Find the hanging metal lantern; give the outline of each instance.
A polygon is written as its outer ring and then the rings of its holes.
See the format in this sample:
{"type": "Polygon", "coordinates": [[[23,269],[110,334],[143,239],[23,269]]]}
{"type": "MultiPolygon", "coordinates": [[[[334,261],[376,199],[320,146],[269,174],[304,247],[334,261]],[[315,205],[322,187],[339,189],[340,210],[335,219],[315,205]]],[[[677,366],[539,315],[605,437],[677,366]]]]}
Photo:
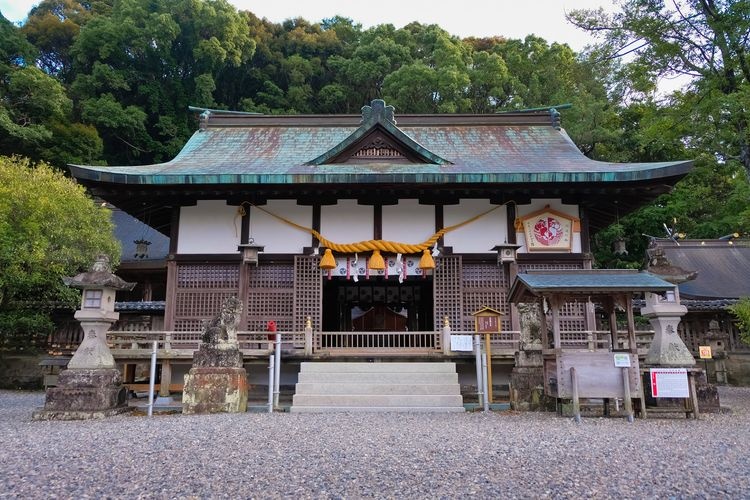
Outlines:
{"type": "Polygon", "coordinates": [[[626,246],[626,240],[621,237],[614,240],[613,245],[613,253],[616,255],[627,255],[628,253],[626,246]]]}

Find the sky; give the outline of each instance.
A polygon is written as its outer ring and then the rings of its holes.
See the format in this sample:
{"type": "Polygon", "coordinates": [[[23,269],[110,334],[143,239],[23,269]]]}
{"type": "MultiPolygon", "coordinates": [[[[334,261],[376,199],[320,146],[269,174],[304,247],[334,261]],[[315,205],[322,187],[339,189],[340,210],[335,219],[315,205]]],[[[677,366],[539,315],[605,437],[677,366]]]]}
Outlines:
{"type": "MultiPolygon", "coordinates": [[[[379,0],[373,3],[360,0],[229,0],[240,10],[248,10],[273,22],[281,22],[288,18],[301,17],[313,22],[339,15],[350,18],[366,27],[389,22],[399,28],[413,21],[417,21],[423,24],[437,24],[450,33],[461,37],[476,36],[501,36],[521,39],[530,34],[535,34],[550,42],[568,43],[574,50],[579,51],[593,41],[590,36],[566,22],[565,13],[573,9],[584,8],[599,8],[612,9],[610,1],[596,0],[379,0]]],[[[0,0],[0,11],[6,18],[15,23],[21,22],[38,0],[0,0]]]]}

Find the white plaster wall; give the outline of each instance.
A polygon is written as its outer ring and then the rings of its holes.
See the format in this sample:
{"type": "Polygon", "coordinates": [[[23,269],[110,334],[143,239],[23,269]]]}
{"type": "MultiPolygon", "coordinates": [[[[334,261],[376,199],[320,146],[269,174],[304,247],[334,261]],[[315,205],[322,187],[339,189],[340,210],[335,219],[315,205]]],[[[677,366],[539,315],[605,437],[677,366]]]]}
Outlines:
{"type": "Polygon", "coordinates": [[[241,218],[237,216],[237,206],[228,206],[224,200],[199,200],[195,206],[180,207],[180,215],[177,252],[183,254],[237,254],[240,237],[241,218]]]}
{"type": "MultiPolygon", "coordinates": [[[[311,247],[312,239],[310,233],[296,228],[282,221],[255,207],[249,207],[249,237],[254,239],[254,244],[263,245],[265,254],[280,254],[288,253],[299,254],[303,252],[303,247],[311,247]]],[[[297,205],[296,200],[271,200],[262,207],[270,212],[307,228],[312,228],[312,207],[297,205]]]]}
{"type": "Polygon", "coordinates": [[[339,200],[336,205],[325,205],[321,207],[321,234],[332,242],[344,244],[373,239],[374,231],[374,211],[372,206],[366,205],[358,205],[356,200],[339,200]]]}
{"type": "MultiPolygon", "coordinates": [[[[469,224],[447,233],[444,238],[445,246],[453,246],[453,253],[494,253],[491,249],[496,245],[507,241],[507,210],[503,205],[492,212],[469,224]]],[[[444,210],[444,223],[445,227],[459,223],[497,206],[490,204],[489,200],[473,199],[464,199],[457,205],[445,205],[444,210]]]]}
{"type": "Polygon", "coordinates": [[[399,200],[398,205],[383,205],[382,210],[382,239],[392,241],[409,244],[415,244],[422,243],[435,233],[435,207],[431,205],[420,205],[417,199],[399,200]]]}
{"type": "MultiPolygon", "coordinates": [[[[520,205],[517,206],[516,217],[521,218],[529,214],[543,209],[548,205],[552,209],[578,219],[580,214],[578,205],[572,205],[562,204],[561,199],[534,199],[530,204],[520,205]]],[[[580,253],[582,250],[580,232],[573,234],[571,249],[571,253],[580,253]]],[[[525,237],[523,232],[516,232],[516,241],[522,245],[517,251],[523,253],[528,252],[525,244],[525,237]]]]}

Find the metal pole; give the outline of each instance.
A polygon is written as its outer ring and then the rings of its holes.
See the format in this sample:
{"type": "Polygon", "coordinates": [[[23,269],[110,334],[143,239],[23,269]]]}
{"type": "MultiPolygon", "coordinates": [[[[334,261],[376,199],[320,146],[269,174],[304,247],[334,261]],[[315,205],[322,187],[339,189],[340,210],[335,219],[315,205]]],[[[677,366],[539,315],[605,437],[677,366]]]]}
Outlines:
{"type": "Polygon", "coordinates": [[[274,388],[274,379],[275,369],[274,356],[272,353],[269,357],[269,366],[268,389],[268,412],[272,413],[274,406],[273,402],[274,388]]]}
{"type": "Polygon", "coordinates": [[[151,356],[150,374],[149,391],[148,415],[150,418],[153,414],[153,409],[155,386],[156,369],[157,355],[157,341],[153,341],[153,346],[151,356]]]}
{"type": "Polygon", "coordinates": [[[492,381],[491,350],[491,341],[490,334],[485,333],[485,351],[487,358],[487,366],[485,371],[487,380],[486,387],[487,398],[490,403],[492,403],[493,399],[492,381]]]}
{"type": "Polygon", "coordinates": [[[480,337],[477,333],[474,337],[475,359],[476,368],[477,376],[477,390],[478,404],[482,404],[484,399],[483,390],[483,375],[481,355],[481,342],[480,337]]]}
{"type": "Polygon", "coordinates": [[[276,332],[275,337],[275,365],[274,388],[274,407],[277,408],[279,407],[280,381],[281,357],[281,333],[276,332]]]}
{"type": "MultiPolygon", "coordinates": [[[[489,402],[488,381],[486,375],[483,379],[483,409],[485,412],[489,411],[489,402]]],[[[483,374],[487,374],[487,353],[483,351],[482,356],[482,368],[483,374]]]]}

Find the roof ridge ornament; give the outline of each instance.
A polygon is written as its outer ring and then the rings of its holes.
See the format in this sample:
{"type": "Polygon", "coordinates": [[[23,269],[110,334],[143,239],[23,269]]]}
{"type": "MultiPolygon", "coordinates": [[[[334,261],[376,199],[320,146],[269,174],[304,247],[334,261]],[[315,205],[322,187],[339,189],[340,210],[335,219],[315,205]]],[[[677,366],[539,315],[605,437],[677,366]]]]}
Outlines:
{"type": "Polygon", "coordinates": [[[559,111],[554,107],[550,107],[549,110],[551,121],[552,127],[556,129],[557,130],[561,130],[561,115],[559,111]]]}
{"type": "Polygon", "coordinates": [[[362,120],[360,124],[381,122],[382,123],[386,121],[396,125],[395,114],[395,108],[391,105],[386,105],[384,100],[380,99],[375,99],[371,101],[371,105],[366,105],[361,108],[362,112],[362,120]]]}

